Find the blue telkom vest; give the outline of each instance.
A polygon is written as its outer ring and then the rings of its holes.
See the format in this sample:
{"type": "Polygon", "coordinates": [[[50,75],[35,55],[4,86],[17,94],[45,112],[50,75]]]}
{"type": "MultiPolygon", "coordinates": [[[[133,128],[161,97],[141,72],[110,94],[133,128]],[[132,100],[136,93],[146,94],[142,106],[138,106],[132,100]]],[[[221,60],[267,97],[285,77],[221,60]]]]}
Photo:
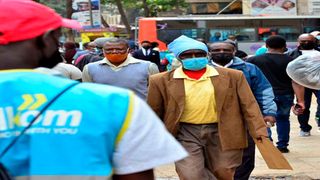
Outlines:
{"type": "MultiPolygon", "coordinates": [[[[104,176],[109,177],[112,173],[112,155],[117,141],[125,130],[123,125],[126,121],[127,116],[131,109],[130,92],[126,90],[110,86],[85,83],[81,83],[70,89],[51,105],[38,119],[34,124],[1,160],[5,165],[13,176],[51,175],[56,176],[104,176]]],[[[43,107],[47,103],[57,94],[66,87],[75,82],[70,80],[29,71],[0,71],[0,153],[9,144],[43,107]]]]}

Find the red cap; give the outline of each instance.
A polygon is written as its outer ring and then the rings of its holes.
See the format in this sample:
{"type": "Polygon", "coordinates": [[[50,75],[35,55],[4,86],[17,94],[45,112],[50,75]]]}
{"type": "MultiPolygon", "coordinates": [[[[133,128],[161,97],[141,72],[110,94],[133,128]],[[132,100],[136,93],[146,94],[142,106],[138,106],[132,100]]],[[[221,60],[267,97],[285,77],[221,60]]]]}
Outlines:
{"type": "Polygon", "coordinates": [[[81,25],[77,21],[63,18],[52,9],[48,7],[30,0],[0,0],[0,45],[8,44],[8,43],[26,40],[34,38],[43,34],[49,30],[53,30],[61,27],[65,27],[75,29],[82,29],[81,25]]]}

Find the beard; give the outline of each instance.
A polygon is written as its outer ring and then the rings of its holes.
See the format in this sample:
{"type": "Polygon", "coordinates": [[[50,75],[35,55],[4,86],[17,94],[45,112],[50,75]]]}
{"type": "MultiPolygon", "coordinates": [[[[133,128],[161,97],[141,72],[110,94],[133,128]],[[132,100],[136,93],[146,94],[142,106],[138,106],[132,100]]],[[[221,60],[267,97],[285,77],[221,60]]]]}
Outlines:
{"type": "Polygon", "coordinates": [[[63,62],[63,59],[58,49],[53,53],[53,55],[49,57],[45,57],[43,56],[39,61],[39,65],[38,65],[39,67],[52,68],[58,64],[58,63],[63,62]]]}

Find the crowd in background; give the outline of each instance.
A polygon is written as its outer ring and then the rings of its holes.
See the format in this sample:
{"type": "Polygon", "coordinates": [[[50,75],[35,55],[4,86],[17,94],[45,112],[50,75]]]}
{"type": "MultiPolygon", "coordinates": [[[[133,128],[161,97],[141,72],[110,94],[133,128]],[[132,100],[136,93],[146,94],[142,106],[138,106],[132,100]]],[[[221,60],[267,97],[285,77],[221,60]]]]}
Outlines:
{"type": "MultiPolygon", "coordinates": [[[[286,68],[289,62],[302,55],[318,51],[319,41],[318,39],[320,32],[314,32],[310,34],[301,34],[298,39],[298,45],[296,49],[288,49],[286,45],[286,41],[283,37],[275,35],[271,36],[266,40],[266,44],[257,50],[256,54],[250,55],[238,48],[238,44],[235,36],[231,35],[224,41],[214,41],[211,43],[207,43],[202,39],[196,40],[203,43],[209,48],[209,64],[215,67],[222,67],[240,70],[243,72],[258,103],[261,111],[265,119],[269,126],[268,131],[270,140],[273,140],[270,128],[276,123],[277,127],[277,147],[283,153],[288,153],[290,126],[289,116],[291,108],[295,104],[293,111],[298,117],[301,130],[298,134],[303,137],[307,137],[311,135],[310,131],[312,127],[309,124],[312,93],[316,96],[318,105],[317,111],[314,119],[318,125],[318,129],[320,132],[320,91],[302,87],[290,79],[286,72],[286,68]]],[[[65,42],[60,49],[66,62],[73,65],[82,71],[82,81],[113,85],[130,89],[132,90],[142,98],[146,100],[148,93],[148,81],[151,76],[160,72],[174,70],[182,66],[181,61],[170,49],[166,53],[161,60],[157,42],[143,41],[137,46],[118,39],[99,38],[92,42],[84,43],[81,50],[78,43],[65,42]],[[124,54],[122,58],[112,56],[113,53],[118,54],[124,54]],[[111,48],[110,53],[107,48],[111,48]]],[[[248,134],[249,147],[244,152],[242,164],[237,170],[235,174],[236,179],[247,179],[254,167],[255,146],[253,141],[248,134]]]]}

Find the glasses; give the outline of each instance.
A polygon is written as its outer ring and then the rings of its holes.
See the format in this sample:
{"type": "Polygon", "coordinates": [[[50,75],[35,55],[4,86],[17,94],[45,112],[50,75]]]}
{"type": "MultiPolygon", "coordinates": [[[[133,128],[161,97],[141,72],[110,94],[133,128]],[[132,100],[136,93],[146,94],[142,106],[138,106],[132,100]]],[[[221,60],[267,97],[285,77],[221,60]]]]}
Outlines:
{"type": "Polygon", "coordinates": [[[127,52],[129,50],[127,49],[104,49],[104,53],[107,54],[123,54],[127,52]]]}

